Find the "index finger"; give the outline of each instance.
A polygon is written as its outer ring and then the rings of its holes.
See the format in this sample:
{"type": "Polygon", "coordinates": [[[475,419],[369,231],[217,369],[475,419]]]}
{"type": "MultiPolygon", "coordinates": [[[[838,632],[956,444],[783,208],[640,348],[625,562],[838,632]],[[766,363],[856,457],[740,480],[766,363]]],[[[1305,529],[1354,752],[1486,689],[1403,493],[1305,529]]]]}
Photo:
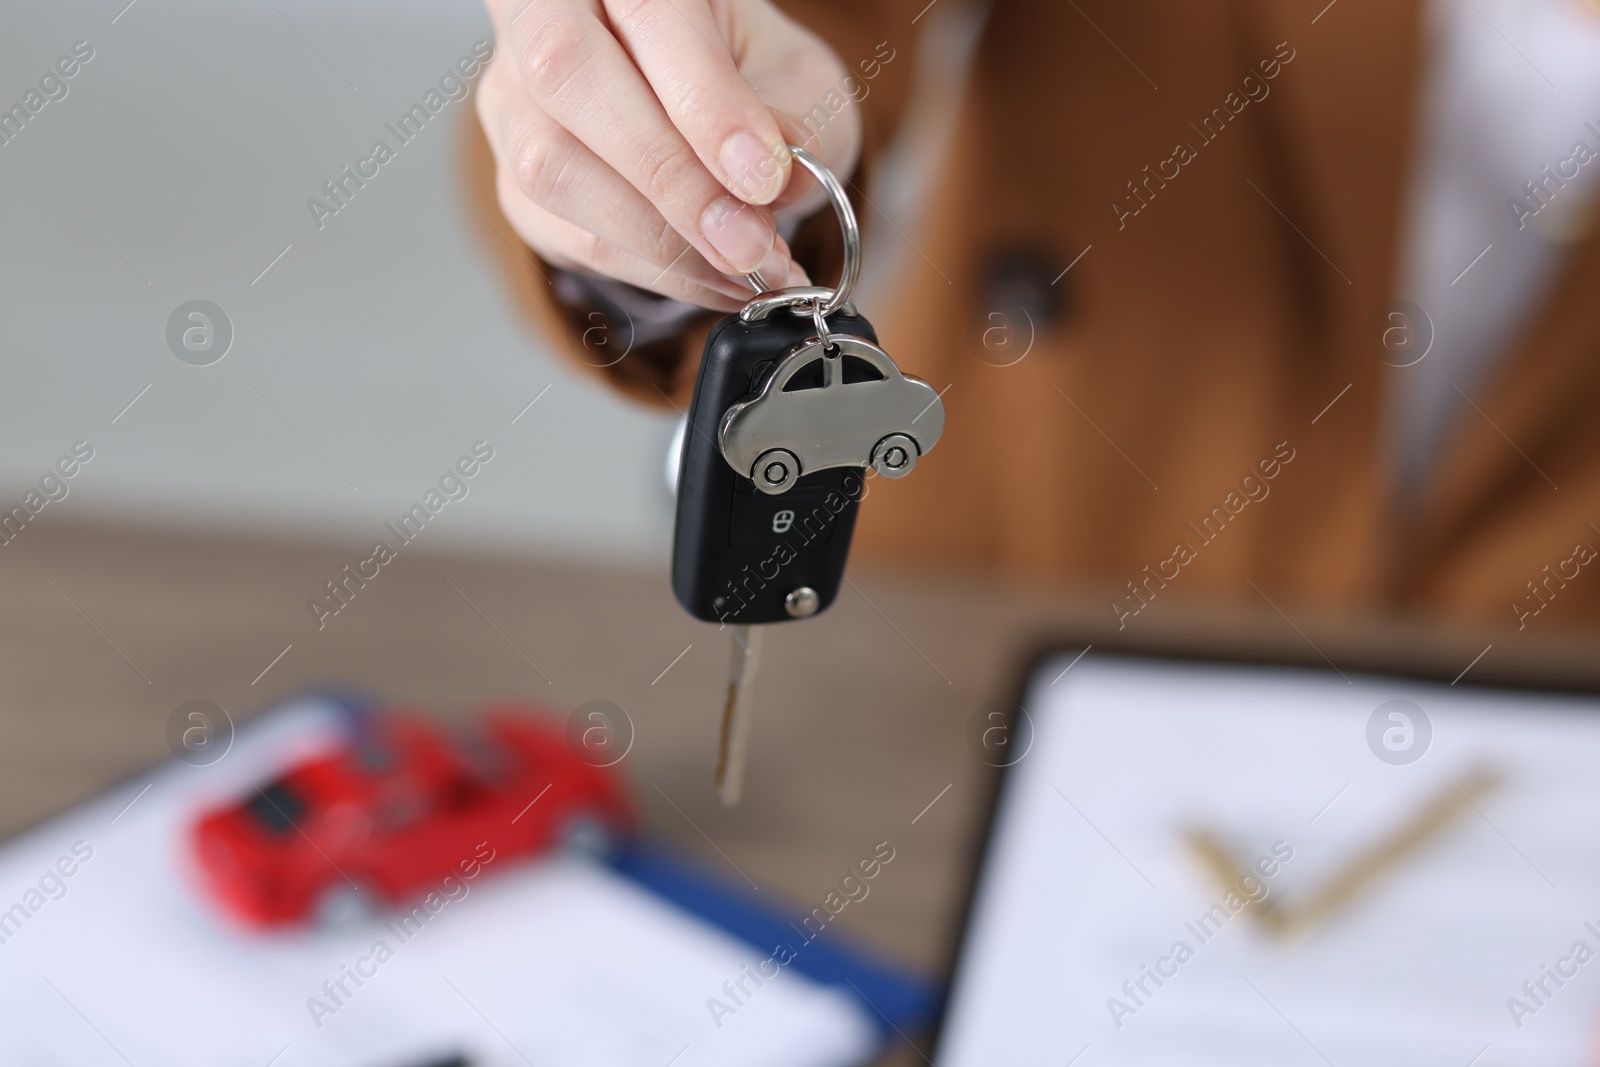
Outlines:
{"type": "Polygon", "coordinates": [[[616,34],[653,89],[671,121],[710,172],[730,191],[749,204],[766,205],[778,197],[789,175],[789,154],[778,122],[739,69],[722,30],[707,0],[602,0],[616,34]]]}

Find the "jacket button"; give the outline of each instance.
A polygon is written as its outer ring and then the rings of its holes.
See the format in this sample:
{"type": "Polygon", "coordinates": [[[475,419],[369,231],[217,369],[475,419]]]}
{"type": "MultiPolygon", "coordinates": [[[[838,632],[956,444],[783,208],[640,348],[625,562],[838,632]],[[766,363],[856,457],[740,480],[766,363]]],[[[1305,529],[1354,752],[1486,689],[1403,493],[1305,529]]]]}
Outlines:
{"type": "Polygon", "coordinates": [[[1061,323],[1071,304],[1061,269],[1050,250],[1036,245],[1003,248],[990,257],[983,272],[981,295],[968,330],[968,347],[978,359],[995,366],[1011,366],[1026,357],[1039,335],[1061,323]]]}

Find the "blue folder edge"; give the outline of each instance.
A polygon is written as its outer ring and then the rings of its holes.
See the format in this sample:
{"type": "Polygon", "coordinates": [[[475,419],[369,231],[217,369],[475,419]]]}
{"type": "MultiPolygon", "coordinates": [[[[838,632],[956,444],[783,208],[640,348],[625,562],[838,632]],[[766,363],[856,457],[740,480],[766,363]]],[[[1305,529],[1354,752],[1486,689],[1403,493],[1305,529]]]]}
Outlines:
{"type": "MultiPolygon", "coordinates": [[[[943,988],[936,982],[843,943],[825,928],[813,935],[743,889],[710,874],[646,838],[630,844],[609,860],[614,870],[663,899],[725,931],[763,953],[763,959],[784,945],[786,966],[822,984],[837,987],[860,1003],[882,1036],[927,1025],[936,1017],[943,999],[943,988]]],[[[384,703],[337,686],[324,686],[281,697],[273,706],[283,706],[298,698],[315,697],[330,701],[351,714],[359,731],[361,714],[384,703]]]]}
{"type": "Polygon", "coordinates": [[[943,996],[939,984],[846,945],[826,927],[811,934],[747,892],[684,861],[661,846],[646,840],[634,844],[614,858],[611,865],[620,873],[681,908],[717,926],[754,947],[766,958],[782,947],[789,967],[820,983],[835,986],[859,1002],[885,1038],[895,1032],[923,1026],[934,1018],[943,996]]]}

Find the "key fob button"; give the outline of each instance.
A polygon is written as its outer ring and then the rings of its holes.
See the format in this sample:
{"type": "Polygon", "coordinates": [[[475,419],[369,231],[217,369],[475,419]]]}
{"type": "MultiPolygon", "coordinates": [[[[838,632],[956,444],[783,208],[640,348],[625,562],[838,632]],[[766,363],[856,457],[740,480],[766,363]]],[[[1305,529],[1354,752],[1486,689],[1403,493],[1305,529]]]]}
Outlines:
{"type": "Polygon", "coordinates": [[[729,541],[732,546],[742,548],[770,545],[784,540],[825,542],[832,535],[834,515],[826,505],[831,490],[797,488],[781,496],[771,496],[764,494],[737,494],[733,497],[729,541]]]}

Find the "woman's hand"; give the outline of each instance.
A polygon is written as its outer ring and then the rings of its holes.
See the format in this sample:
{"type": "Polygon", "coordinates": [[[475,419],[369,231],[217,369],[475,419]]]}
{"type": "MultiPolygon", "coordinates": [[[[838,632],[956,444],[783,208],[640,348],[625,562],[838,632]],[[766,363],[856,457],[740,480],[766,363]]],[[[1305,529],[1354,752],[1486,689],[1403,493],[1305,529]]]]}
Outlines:
{"type": "Polygon", "coordinates": [[[494,154],[499,205],[522,238],[547,260],[561,267],[582,267],[672,297],[719,310],[736,310],[751,294],[740,276],[757,268],[771,285],[806,283],[773,221],[773,208],[821,206],[821,191],[802,167],[791,184],[787,142],[809,148],[840,175],[853,169],[860,143],[859,119],[852,105],[833,115],[818,106],[843,83],[846,70],[828,45],[764,0],[486,0],[497,29],[498,51],[479,88],[478,112],[494,154]],[[820,129],[796,116],[828,115],[820,129]]]}

